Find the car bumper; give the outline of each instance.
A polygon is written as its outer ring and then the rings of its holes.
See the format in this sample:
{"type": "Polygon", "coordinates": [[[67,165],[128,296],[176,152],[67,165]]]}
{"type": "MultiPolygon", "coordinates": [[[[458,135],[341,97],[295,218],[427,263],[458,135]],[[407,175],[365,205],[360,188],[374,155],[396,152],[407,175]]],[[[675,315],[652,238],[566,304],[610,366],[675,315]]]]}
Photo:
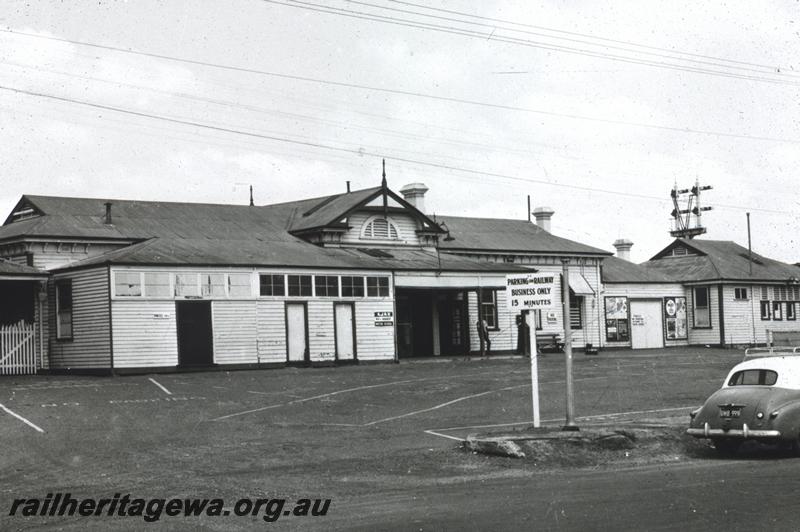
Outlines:
{"type": "Polygon", "coordinates": [[[779,439],[781,436],[781,432],[777,430],[770,430],[750,429],[745,423],[741,429],[725,429],[711,428],[709,424],[705,423],[703,428],[689,428],[686,433],[692,436],[700,438],[708,438],[721,437],[732,438],[755,439],[779,439]]]}

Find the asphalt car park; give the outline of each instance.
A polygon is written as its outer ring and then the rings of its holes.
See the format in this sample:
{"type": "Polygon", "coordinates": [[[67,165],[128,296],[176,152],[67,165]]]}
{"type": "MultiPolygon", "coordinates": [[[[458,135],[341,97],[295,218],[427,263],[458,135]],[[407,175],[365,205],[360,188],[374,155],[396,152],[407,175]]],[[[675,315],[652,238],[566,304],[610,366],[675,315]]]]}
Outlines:
{"type": "MultiPolygon", "coordinates": [[[[43,497],[50,492],[69,492],[86,497],[109,497],[116,493],[130,493],[142,497],[220,497],[228,501],[242,497],[331,498],[330,515],[336,519],[288,517],[277,524],[290,528],[327,527],[326,523],[342,523],[364,508],[355,503],[362,495],[410,498],[419,487],[514,475],[536,474],[517,462],[472,456],[457,450],[459,439],[490,426],[521,426],[531,423],[530,365],[526,358],[457,360],[378,365],[227,372],[208,372],[110,377],[47,376],[0,379],[0,503],[7,507],[15,497],[43,497]]],[[[644,354],[621,351],[602,352],[599,356],[575,355],[575,408],[579,424],[624,423],[631,420],[663,419],[688,425],[688,414],[717,389],[726,372],[742,358],[738,351],[699,348],[650,351],[644,354]]],[[[541,416],[546,424],[557,425],[564,420],[564,355],[547,355],[540,359],[541,416]]],[[[7,508],[0,512],[0,529],[54,524],[66,530],[138,528],[129,517],[64,518],[8,516],[7,508]]],[[[216,530],[245,529],[261,521],[252,517],[170,517],[170,526],[216,530]]]]}

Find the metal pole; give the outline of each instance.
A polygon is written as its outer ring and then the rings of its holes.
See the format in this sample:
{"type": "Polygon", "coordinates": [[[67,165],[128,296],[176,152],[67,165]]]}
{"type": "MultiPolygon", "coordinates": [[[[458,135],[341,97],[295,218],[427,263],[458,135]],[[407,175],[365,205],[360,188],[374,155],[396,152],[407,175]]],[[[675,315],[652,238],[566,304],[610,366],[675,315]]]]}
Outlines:
{"type": "Polygon", "coordinates": [[[535,428],[540,428],[540,422],[539,393],[538,370],[538,350],[536,340],[535,330],[536,326],[534,313],[530,311],[524,311],[524,326],[527,325],[527,338],[525,342],[525,348],[530,356],[531,370],[532,403],[533,413],[533,424],[535,428]]]}
{"type": "Polygon", "coordinates": [[[574,405],[573,401],[574,397],[573,386],[572,363],[572,339],[570,319],[569,275],[569,259],[565,257],[562,261],[562,283],[563,315],[565,346],[566,389],[566,422],[562,430],[579,430],[574,420],[574,405]]]}
{"type": "Polygon", "coordinates": [[[480,357],[483,358],[485,357],[485,346],[483,328],[482,306],[483,294],[483,290],[480,286],[477,291],[478,303],[478,318],[477,327],[479,339],[480,353],[480,357]]]}
{"type": "Polygon", "coordinates": [[[746,213],[747,221],[748,245],[748,254],[749,270],[749,274],[752,278],[752,257],[751,238],[750,217],[750,213],[748,212],[746,213]]]}

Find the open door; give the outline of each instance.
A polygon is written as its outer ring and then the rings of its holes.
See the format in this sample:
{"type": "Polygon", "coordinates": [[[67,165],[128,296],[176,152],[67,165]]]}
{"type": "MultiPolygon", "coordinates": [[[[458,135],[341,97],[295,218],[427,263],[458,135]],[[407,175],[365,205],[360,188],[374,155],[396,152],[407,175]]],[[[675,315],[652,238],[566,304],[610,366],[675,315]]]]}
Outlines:
{"type": "Polygon", "coordinates": [[[199,367],[213,365],[213,339],[211,301],[176,301],[176,314],[178,345],[178,366],[183,367],[199,367]]]}

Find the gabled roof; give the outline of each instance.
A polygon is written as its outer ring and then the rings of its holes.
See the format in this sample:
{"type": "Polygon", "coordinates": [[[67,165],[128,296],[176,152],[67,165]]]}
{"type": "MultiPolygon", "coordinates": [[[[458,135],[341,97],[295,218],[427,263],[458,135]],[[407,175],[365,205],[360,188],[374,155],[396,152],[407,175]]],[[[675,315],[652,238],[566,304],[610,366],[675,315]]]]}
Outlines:
{"type": "Polygon", "coordinates": [[[602,262],[602,279],[603,283],[613,284],[634,283],[645,283],[649,284],[658,283],[676,283],[677,281],[665,273],[653,268],[651,268],[612,256],[604,258],[602,262]]]}
{"type": "Polygon", "coordinates": [[[792,278],[796,279],[800,276],[796,267],[752,253],[752,276],[750,272],[750,262],[747,249],[731,241],[722,241],[699,239],[677,239],[643,265],[681,282],[728,281],[742,281],[751,282],[758,281],[787,283],[792,278]],[[678,246],[684,246],[691,254],[678,256],[670,256],[671,251],[678,246]]]}
{"type": "Polygon", "coordinates": [[[437,216],[437,221],[447,227],[453,240],[440,242],[441,249],[452,251],[481,251],[514,252],[571,255],[609,256],[613,253],[553,235],[535,224],[525,220],[437,216]]]}

